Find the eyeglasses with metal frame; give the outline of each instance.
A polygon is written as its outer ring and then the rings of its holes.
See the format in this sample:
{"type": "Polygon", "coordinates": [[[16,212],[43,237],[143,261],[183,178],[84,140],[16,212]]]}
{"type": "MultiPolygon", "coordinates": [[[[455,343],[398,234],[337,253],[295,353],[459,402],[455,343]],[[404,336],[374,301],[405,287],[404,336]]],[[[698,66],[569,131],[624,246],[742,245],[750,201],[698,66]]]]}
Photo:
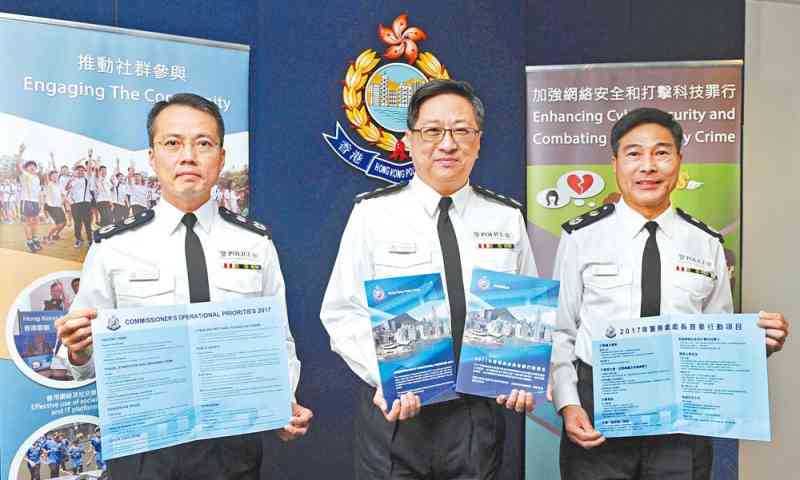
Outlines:
{"type": "Polygon", "coordinates": [[[411,131],[419,134],[424,141],[434,143],[438,143],[442,141],[446,133],[449,132],[456,143],[469,142],[475,139],[482,131],[478,129],[467,127],[446,128],[438,127],[426,127],[419,129],[411,129],[411,131]]]}

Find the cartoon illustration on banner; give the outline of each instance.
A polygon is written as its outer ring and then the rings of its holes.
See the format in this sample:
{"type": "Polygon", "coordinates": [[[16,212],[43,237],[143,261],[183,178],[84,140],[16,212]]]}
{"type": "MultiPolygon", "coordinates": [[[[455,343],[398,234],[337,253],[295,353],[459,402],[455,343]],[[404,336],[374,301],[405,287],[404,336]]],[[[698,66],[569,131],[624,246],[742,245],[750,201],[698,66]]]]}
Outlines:
{"type": "Polygon", "coordinates": [[[323,139],[341,160],[370,177],[378,178],[392,184],[410,180],[414,174],[414,169],[401,138],[406,129],[406,112],[411,96],[424,83],[433,79],[449,79],[449,73],[432,52],[420,52],[420,44],[429,37],[420,27],[409,26],[408,15],[404,14],[394,19],[391,28],[383,25],[378,25],[378,37],[387,46],[382,57],[390,62],[380,65],[382,59],[375,50],[365,49],[348,67],[343,82],[342,95],[343,107],[347,121],[360,140],[382,151],[362,147],[345,130],[337,120],[334,135],[323,133],[323,139]],[[389,153],[384,159],[381,151],[389,153]]]}

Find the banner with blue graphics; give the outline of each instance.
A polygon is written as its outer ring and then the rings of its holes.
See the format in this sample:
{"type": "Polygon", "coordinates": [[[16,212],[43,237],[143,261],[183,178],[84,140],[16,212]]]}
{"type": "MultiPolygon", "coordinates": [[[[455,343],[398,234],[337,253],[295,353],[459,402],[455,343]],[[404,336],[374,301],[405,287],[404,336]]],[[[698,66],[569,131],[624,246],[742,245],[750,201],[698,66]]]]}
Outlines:
{"type": "Polygon", "coordinates": [[[0,59],[4,68],[0,80],[0,251],[3,261],[3,287],[0,291],[0,381],[9,394],[2,396],[0,408],[0,480],[65,477],[77,466],[66,452],[80,452],[82,474],[99,477],[105,465],[102,456],[102,433],[98,429],[96,389],[92,380],[76,381],[55,353],[59,348],[54,321],[68,311],[80,288],[82,264],[89,248],[92,231],[129,215],[136,204],[148,209],[160,200],[161,188],[149,161],[149,139],[146,123],[148,113],[155,103],[182,92],[200,94],[218,105],[225,123],[225,167],[212,194],[221,205],[241,214],[248,214],[249,184],[248,84],[249,74],[249,50],[246,46],[30,17],[0,14],[0,59]],[[73,208],[77,197],[89,208],[73,208]]]}

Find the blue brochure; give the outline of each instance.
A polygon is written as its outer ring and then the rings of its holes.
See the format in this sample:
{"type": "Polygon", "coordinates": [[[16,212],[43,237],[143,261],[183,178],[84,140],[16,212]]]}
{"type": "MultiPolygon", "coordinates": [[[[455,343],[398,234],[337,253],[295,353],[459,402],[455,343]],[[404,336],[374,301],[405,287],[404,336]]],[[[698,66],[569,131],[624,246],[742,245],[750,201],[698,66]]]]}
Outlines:
{"type": "Polygon", "coordinates": [[[279,428],[288,424],[291,414],[291,393],[289,384],[286,343],[286,311],[283,296],[275,296],[219,303],[199,303],[161,307],[100,310],[92,326],[103,457],[109,459],[171,446],[196,440],[249,433],[279,428]]]}
{"type": "Polygon", "coordinates": [[[757,314],[714,314],[710,315],[670,315],[620,321],[593,320],[593,371],[595,414],[595,428],[608,437],[621,437],[678,433],[753,440],[770,441],[768,390],[764,330],[757,326],[757,314]]]}
{"type": "Polygon", "coordinates": [[[365,285],[372,329],[384,397],[388,406],[403,393],[410,391],[418,395],[423,405],[454,399],[455,369],[449,309],[445,296],[440,273],[389,278],[366,281],[365,285]]]}
{"type": "Polygon", "coordinates": [[[479,269],[473,269],[456,389],[458,392],[493,398],[501,394],[509,394],[513,388],[535,393],[538,401],[544,398],[548,382],[553,330],[558,306],[559,281],[479,269]]]}

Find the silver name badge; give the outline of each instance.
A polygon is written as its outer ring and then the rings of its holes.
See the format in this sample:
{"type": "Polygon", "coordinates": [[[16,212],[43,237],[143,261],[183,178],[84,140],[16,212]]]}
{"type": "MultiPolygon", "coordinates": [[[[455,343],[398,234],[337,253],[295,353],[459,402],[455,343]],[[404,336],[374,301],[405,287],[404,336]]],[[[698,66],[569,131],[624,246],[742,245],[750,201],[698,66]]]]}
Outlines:
{"type": "Polygon", "coordinates": [[[595,265],[593,268],[593,274],[596,276],[614,276],[619,274],[619,269],[618,265],[614,264],[603,264],[599,265],[595,265]]]}
{"type": "Polygon", "coordinates": [[[417,249],[416,244],[412,242],[403,242],[401,243],[394,243],[390,245],[389,250],[390,253],[401,254],[409,254],[416,253],[417,249]]]}

